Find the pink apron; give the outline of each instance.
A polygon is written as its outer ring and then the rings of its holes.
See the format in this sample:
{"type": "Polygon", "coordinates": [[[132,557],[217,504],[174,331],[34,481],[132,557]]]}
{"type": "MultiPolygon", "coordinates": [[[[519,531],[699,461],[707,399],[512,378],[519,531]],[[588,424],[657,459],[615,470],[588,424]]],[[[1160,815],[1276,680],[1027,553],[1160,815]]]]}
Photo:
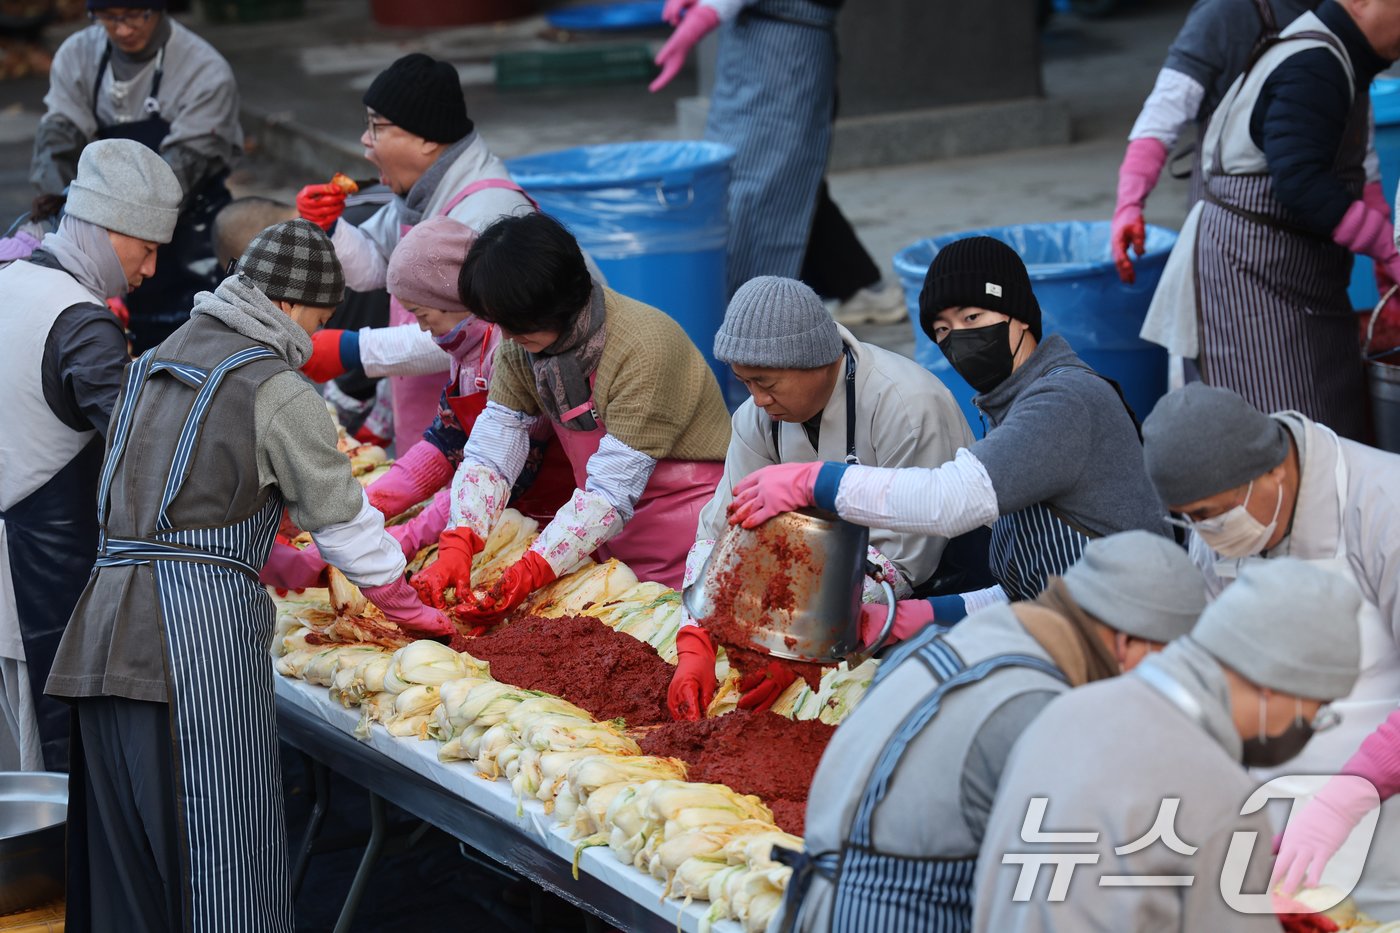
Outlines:
{"type": "MultiPolygon", "coordinates": [[[[394,419],[394,440],[396,452],[402,454],[422,438],[424,432],[432,423],[437,413],[439,400],[443,385],[442,373],[432,373],[424,375],[389,377],[392,390],[392,407],[394,419]]],[[[500,188],[521,192],[537,211],[539,205],[512,180],[501,178],[479,179],[466,186],[449,200],[439,214],[443,217],[469,196],[481,190],[500,188]]],[[[394,296],[390,298],[389,326],[416,323],[416,319],[394,296]]],[[[406,235],[413,225],[400,226],[401,235],[406,235]]]]}
{"type": "MultiPolygon", "coordinates": [[[[677,590],[682,586],[686,556],[694,540],[700,512],[713,495],[723,473],[724,462],[663,459],[658,461],[630,520],[623,529],[594,553],[595,559],[604,560],[614,557],[628,565],[640,580],[658,582],[677,590]]],[[[588,460],[597,450],[606,429],[590,398],[588,402],[563,414],[563,420],[570,420],[590,409],[597,426],[590,432],[566,429],[559,420],[554,422],[555,433],[572,466],[577,489],[586,485],[588,460]]]]}

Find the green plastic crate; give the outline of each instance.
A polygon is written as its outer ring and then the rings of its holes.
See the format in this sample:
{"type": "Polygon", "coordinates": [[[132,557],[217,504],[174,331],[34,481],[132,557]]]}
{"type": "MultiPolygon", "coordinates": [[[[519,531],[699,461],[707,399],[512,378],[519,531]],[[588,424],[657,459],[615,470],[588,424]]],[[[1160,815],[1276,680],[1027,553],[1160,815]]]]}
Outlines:
{"type": "Polygon", "coordinates": [[[501,53],[495,57],[496,85],[501,90],[519,90],[564,85],[590,85],[649,82],[657,73],[649,47],[643,44],[631,44],[569,49],[501,53]]]}

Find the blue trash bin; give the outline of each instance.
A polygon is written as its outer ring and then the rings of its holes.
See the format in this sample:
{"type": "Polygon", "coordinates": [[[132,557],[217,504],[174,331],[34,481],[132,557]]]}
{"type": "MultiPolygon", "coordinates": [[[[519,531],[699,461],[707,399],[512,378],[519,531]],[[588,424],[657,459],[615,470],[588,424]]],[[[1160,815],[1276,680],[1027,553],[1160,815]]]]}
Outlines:
{"type": "MultiPolygon", "coordinates": [[[[1382,188],[1387,199],[1394,199],[1400,178],[1400,78],[1377,77],[1371,85],[1371,97],[1375,127],[1374,143],[1380,164],[1382,188]]],[[[1354,308],[1370,310],[1380,300],[1375,281],[1373,263],[1369,257],[1357,255],[1354,259],[1348,294],[1354,308]]]]}
{"type": "Polygon", "coordinates": [[[940,248],[957,239],[978,235],[991,236],[1012,246],[1024,260],[1043,315],[1042,334],[1059,333],[1090,367],[1119,383],[1139,420],[1145,417],[1166,389],[1166,350],[1137,337],[1177,233],[1169,229],[1148,225],[1145,256],[1135,257],[1136,283],[1130,286],[1120,281],[1110,255],[1109,222],[1063,222],[1010,226],[961,232],[916,242],[894,256],[894,268],[905,293],[915,338],[915,360],[939,377],[954,395],[977,435],[982,433],[980,415],[971,400],[976,393],[954,370],[920,326],[918,300],[929,265],[940,248]]]}
{"type": "Polygon", "coordinates": [[[514,180],[539,202],[542,209],[565,224],[594,259],[614,290],[663,310],[680,324],[712,365],[731,409],[748,396],[727,369],[713,359],[713,343],[727,304],[725,258],[727,238],[727,190],[732,147],[700,141],[657,141],[588,146],[518,158],[506,162],[514,180]]]}

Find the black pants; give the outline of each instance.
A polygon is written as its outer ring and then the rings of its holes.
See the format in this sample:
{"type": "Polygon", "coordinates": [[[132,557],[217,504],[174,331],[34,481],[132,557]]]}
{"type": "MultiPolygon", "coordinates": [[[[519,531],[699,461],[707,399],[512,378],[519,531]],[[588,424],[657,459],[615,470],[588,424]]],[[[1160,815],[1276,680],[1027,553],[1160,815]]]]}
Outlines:
{"type": "Polygon", "coordinates": [[[818,189],[811,230],[801,272],[801,279],[824,299],[847,300],[862,288],[877,284],[882,277],[879,269],[860,241],[851,225],[830,196],[827,181],[823,178],[818,189]]]}
{"type": "Polygon", "coordinates": [[[68,817],[67,930],[71,933],[178,933],[182,928],[182,874],[169,705],[106,696],[77,701],[75,717],[68,817]]]}

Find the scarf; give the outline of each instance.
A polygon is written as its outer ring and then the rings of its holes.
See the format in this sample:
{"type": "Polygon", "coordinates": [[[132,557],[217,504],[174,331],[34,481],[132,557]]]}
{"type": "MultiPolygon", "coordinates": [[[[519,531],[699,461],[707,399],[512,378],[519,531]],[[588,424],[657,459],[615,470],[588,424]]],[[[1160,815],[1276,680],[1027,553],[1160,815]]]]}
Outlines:
{"type": "Polygon", "coordinates": [[[1120,674],[1119,665],[1098,636],[1097,622],[1074,601],[1061,577],[1051,577],[1050,583],[1036,600],[1011,604],[1013,612],[1026,631],[1040,644],[1074,687],[1120,674]]]}
{"type": "Polygon", "coordinates": [[[595,372],[603,352],[606,333],[606,313],[602,286],[594,282],[590,300],[556,341],[539,354],[526,353],[532,367],[539,396],[546,413],[569,430],[592,431],[598,426],[592,412],[586,412],[565,422],[562,414],[591,400],[592,392],[589,377],[595,372]]]}
{"type": "Polygon", "coordinates": [[[262,292],[241,275],[233,275],[224,279],[214,292],[201,292],[196,295],[190,318],[206,314],[218,320],[236,332],[274,350],[294,368],[300,368],[312,354],[312,342],[306,332],[262,292]]]}
{"type": "Polygon", "coordinates": [[[171,37],[172,29],[168,15],[160,13],[158,22],[147,45],[137,53],[127,53],[108,42],[111,49],[111,58],[109,63],[114,79],[120,81],[130,81],[140,75],[166,44],[171,37]]]}
{"type": "Polygon", "coordinates": [[[444,150],[437,159],[411,187],[404,197],[399,216],[401,223],[412,226],[418,224],[422,219],[428,204],[435,194],[450,167],[469,145],[476,141],[477,135],[473,132],[444,150]]]}
{"type": "Polygon", "coordinates": [[[57,231],[45,235],[40,248],[55,258],[61,267],[71,275],[102,304],[108,299],[125,295],[130,289],[128,280],[105,228],[65,213],[60,221],[57,231]]]}

